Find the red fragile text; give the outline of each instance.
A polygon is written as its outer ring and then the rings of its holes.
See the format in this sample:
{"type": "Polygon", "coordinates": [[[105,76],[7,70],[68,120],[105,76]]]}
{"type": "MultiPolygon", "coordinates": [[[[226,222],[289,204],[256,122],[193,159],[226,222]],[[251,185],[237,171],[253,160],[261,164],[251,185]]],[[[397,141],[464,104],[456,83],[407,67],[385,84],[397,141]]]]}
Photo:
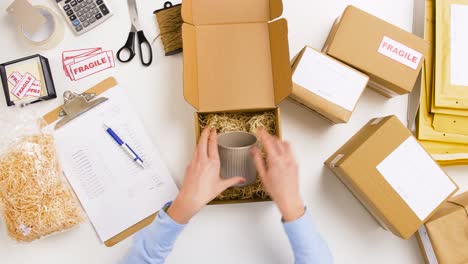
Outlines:
{"type": "Polygon", "coordinates": [[[32,77],[28,76],[27,77],[26,79],[20,88],[17,94],[22,94],[28,85],[32,80],[32,77]]]}
{"type": "Polygon", "coordinates": [[[382,42],[382,48],[387,50],[397,55],[398,56],[414,63],[418,63],[418,57],[412,54],[406,50],[400,49],[386,42],[382,42]]]}
{"type": "Polygon", "coordinates": [[[74,69],[74,74],[81,73],[87,71],[103,64],[106,64],[107,62],[107,58],[101,58],[101,59],[91,62],[88,64],[83,66],[77,67],[79,68],[74,69]]]}

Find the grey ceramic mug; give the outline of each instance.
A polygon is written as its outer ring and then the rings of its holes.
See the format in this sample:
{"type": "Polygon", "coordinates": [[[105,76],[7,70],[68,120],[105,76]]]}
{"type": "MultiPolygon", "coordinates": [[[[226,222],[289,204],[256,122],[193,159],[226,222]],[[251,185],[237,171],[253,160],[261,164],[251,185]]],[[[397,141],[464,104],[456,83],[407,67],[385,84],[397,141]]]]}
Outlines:
{"type": "Polygon", "coordinates": [[[245,132],[229,132],[218,135],[218,147],[221,164],[221,177],[228,178],[238,176],[245,178],[246,182],[235,186],[240,187],[249,185],[255,183],[257,174],[255,164],[252,156],[250,153],[250,149],[257,144],[257,138],[252,134],[245,132]]]}

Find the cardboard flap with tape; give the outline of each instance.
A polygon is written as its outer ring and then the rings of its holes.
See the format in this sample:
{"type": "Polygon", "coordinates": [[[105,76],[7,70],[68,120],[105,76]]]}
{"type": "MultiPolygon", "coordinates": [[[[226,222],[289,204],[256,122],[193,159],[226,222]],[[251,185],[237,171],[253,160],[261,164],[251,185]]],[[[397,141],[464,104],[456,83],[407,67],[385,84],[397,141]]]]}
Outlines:
{"type": "Polygon", "coordinates": [[[184,65],[184,96],[187,101],[198,110],[204,112],[275,108],[278,103],[290,94],[292,85],[289,61],[289,48],[287,36],[287,23],[285,19],[280,19],[272,22],[268,21],[281,15],[280,9],[281,1],[246,1],[192,0],[183,3],[182,10],[184,21],[182,28],[183,33],[184,65]],[[233,13],[225,18],[214,15],[229,12],[233,13]],[[275,5],[270,9],[270,3],[275,5]]]}

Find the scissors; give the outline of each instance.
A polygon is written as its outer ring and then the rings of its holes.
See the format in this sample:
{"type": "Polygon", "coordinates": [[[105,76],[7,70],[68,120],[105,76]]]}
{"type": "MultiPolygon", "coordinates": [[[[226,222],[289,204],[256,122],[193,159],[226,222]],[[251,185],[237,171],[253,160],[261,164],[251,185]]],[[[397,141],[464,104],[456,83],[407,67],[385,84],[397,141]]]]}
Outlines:
{"type": "Polygon", "coordinates": [[[146,38],[142,29],[139,22],[137,9],[136,4],[136,0],[127,0],[128,4],[131,22],[132,23],[128,38],[124,46],[120,48],[117,54],[117,59],[121,62],[125,63],[130,61],[134,58],[136,54],[135,49],[135,33],[136,33],[138,40],[141,63],[145,66],[151,65],[152,61],[152,49],[150,44],[146,38]],[[142,52],[144,48],[147,52],[142,52]],[[122,57],[122,51],[124,55],[122,57]]]}

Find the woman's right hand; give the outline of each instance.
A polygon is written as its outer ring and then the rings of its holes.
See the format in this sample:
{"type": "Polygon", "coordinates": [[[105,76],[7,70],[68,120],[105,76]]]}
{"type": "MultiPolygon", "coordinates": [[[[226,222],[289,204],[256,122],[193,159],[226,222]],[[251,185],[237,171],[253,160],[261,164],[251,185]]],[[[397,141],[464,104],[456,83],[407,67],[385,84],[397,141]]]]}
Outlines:
{"type": "Polygon", "coordinates": [[[266,152],[266,159],[264,159],[261,152],[258,147],[253,147],[252,152],[259,175],[266,190],[277,205],[282,215],[285,222],[293,221],[301,217],[304,213],[304,204],[299,192],[298,166],[294,157],[289,143],[283,141],[276,137],[269,134],[263,129],[259,129],[257,136],[262,144],[266,152]]]}

